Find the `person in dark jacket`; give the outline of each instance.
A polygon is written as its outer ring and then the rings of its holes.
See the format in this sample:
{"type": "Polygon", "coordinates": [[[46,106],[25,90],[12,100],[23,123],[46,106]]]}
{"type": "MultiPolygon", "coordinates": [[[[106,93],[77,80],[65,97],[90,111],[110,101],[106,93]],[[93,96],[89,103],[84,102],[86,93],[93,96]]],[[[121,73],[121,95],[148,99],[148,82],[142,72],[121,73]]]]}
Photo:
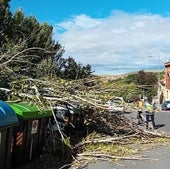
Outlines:
{"type": "Polygon", "coordinates": [[[138,122],[138,125],[142,124],[144,121],[142,117],[142,113],[144,113],[142,111],[138,110],[137,118],[138,122]]]}

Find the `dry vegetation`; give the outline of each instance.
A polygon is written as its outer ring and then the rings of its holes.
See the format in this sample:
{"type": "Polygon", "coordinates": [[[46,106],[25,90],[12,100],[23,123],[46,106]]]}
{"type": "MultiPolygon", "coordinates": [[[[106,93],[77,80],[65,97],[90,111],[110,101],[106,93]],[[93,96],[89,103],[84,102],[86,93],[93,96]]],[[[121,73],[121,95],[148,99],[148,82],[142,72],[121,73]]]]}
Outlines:
{"type": "Polygon", "coordinates": [[[119,75],[100,75],[102,81],[103,80],[105,82],[109,81],[110,80],[116,80],[117,79],[126,77],[128,74],[121,74],[119,75]]]}

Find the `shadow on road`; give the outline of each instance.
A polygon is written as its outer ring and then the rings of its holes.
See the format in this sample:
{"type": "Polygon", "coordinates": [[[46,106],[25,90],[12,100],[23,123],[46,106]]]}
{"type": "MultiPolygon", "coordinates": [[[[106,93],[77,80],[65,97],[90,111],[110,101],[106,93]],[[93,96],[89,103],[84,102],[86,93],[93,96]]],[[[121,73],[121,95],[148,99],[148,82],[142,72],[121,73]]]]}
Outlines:
{"type": "Polygon", "coordinates": [[[159,124],[154,127],[157,129],[158,129],[165,126],[165,124],[159,124]]]}

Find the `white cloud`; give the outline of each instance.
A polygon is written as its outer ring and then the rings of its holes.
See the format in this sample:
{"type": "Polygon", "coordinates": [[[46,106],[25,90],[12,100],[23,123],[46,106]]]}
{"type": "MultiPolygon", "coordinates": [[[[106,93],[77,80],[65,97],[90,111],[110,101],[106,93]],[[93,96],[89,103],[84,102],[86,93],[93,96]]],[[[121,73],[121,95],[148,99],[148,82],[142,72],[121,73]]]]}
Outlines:
{"type": "Polygon", "coordinates": [[[137,14],[135,13],[131,14],[119,11],[114,11],[109,17],[100,19],[96,18],[92,18],[86,15],[74,16],[68,20],[61,23],[59,23],[54,26],[55,32],[55,36],[57,40],[61,45],[65,47],[65,56],[72,56],[77,61],[83,64],[90,64],[111,65],[116,66],[120,69],[127,64],[132,70],[138,68],[139,66],[139,70],[146,65],[158,65],[158,63],[162,64],[167,61],[170,57],[170,17],[166,16],[166,17],[150,14],[137,14]]]}

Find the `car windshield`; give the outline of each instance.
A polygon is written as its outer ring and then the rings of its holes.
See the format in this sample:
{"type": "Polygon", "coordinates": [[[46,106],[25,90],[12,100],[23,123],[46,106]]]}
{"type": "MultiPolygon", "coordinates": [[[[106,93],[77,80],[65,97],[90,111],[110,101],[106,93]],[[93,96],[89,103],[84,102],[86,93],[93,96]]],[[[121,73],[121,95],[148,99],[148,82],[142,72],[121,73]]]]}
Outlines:
{"type": "Polygon", "coordinates": [[[122,101],[119,99],[112,99],[111,101],[112,103],[121,104],[122,101]]]}

